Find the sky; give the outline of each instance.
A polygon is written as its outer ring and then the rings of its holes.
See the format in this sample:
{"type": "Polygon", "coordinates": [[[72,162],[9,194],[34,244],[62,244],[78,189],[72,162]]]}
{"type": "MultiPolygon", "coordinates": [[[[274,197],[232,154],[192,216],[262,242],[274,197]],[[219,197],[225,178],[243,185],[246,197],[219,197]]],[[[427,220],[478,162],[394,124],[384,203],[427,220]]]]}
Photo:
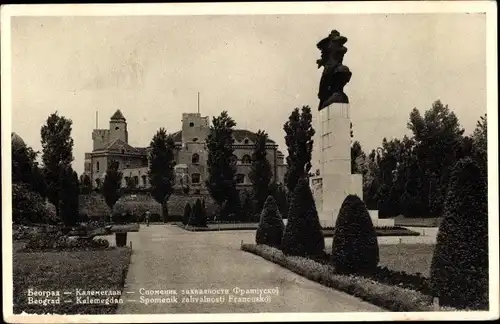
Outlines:
{"type": "Polygon", "coordinates": [[[134,146],[146,147],[160,126],[171,132],[180,131],[182,112],[197,112],[197,93],[200,92],[200,112],[212,118],[226,109],[241,129],[265,130],[286,155],[283,126],[293,108],[309,105],[316,117],[318,104],[317,93],[322,69],[317,69],[316,61],[321,55],[315,44],[335,29],[348,38],[344,62],[354,74],[344,90],[349,97],[354,136],[366,151],[379,147],[383,138],[401,137],[409,132],[406,126],[411,110],[415,107],[423,112],[439,99],[455,112],[467,134],[472,132],[480,116],[486,112],[486,15],[458,13],[436,14],[378,14],[182,16],[50,17],[13,17],[11,22],[12,52],[12,129],[30,146],[41,151],[40,130],[49,115],[55,111],[73,121],[74,157],[73,166],[78,173],[83,172],[84,153],[92,150],[91,134],[96,125],[96,110],[99,115],[98,128],[107,128],[110,116],[119,108],[128,121],[129,143],[134,146]]]}

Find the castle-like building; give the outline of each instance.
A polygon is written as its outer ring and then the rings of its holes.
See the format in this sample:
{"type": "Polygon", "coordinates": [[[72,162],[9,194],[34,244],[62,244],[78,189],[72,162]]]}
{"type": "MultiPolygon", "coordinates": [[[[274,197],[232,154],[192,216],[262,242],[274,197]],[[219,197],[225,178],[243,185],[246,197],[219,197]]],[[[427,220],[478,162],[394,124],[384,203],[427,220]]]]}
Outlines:
{"type": "MultiPolygon", "coordinates": [[[[108,163],[115,160],[118,164],[119,170],[123,173],[122,187],[130,186],[138,188],[146,188],[150,186],[148,176],[150,147],[134,147],[128,144],[128,132],[126,119],[119,109],[111,117],[109,123],[109,129],[94,129],[92,133],[93,151],[85,154],[84,174],[89,176],[94,188],[99,188],[103,183],[108,163]]],[[[176,186],[177,190],[183,185],[189,188],[189,192],[199,194],[206,194],[207,190],[204,183],[208,176],[207,163],[208,153],[205,141],[210,129],[209,117],[202,117],[200,113],[182,113],[182,130],[172,134],[176,145],[175,156],[176,186]]],[[[233,134],[234,157],[237,169],[236,176],[237,185],[241,189],[251,184],[248,174],[251,168],[251,158],[257,134],[248,130],[240,129],[234,129],[233,134]]],[[[267,157],[273,171],[273,181],[277,183],[283,183],[286,167],[283,154],[278,150],[278,146],[272,139],[267,140],[267,157]]]]}

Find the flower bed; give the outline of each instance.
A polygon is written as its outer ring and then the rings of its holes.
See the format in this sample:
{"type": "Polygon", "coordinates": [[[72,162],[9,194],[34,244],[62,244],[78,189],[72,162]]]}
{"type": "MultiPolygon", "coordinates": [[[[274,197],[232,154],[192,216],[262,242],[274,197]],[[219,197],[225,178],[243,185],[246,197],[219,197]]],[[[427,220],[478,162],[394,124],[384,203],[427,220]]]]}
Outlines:
{"type": "MultiPolygon", "coordinates": [[[[311,280],[332,288],[348,293],[380,307],[396,312],[407,311],[417,312],[421,311],[426,312],[435,310],[432,303],[432,297],[421,292],[395,285],[379,282],[380,277],[375,279],[362,276],[336,274],[334,268],[324,260],[322,262],[301,257],[286,256],[278,249],[263,245],[247,244],[242,244],[242,250],[248,252],[258,255],[270,261],[290,270],[311,280]]],[[[392,271],[386,269],[379,272],[379,276],[383,277],[392,275],[392,271]]],[[[448,308],[440,308],[440,310],[456,310],[448,308]]]]}
{"type": "MultiPolygon", "coordinates": [[[[377,236],[418,236],[421,234],[418,232],[414,231],[401,227],[396,226],[392,227],[388,226],[383,226],[385,227],[375,227],[375,230],[377,234],[377,236]]],[[[333,237],[334,227],[325,227],[324,226],[323,231],[325,237],[333,237]]]]}
{"type": "Polygon", "coordinates": [[[109,248],[109,242],[103,239],[71,238],[59,232],[49,234],[43,233],[36,233],[30,236],[23,249],[18,252],[46,252],[50,251],[54,252],[67,251],[91,251],[107,249],[109,248]]]}
{"type": "Polygon", "coordinates": [[[208,224],[207,227],[201,227],[188,225],[188,226],[184,225],[181,223],[177,223],[176,225],[181,228],[188,231],[197,232],[219,231],[230,230],[256,230],[259,224],[253,223],[234,223],[208,224]]]}
{"type": "Polygon", "coordinates": [[[19,314],[23,312],[34,314],[48,313],[53,314],[112,314],[116,312],[117,304],[75,304],[75,290],[79,289],[87,291],[100,291],[107,290],[122,291],[130,260],[130,248],[117,248],[113,249],[94,251],[14,253],[13,258],[13,314],[19,314]],[[39,291],[59,291],[61,299],[59,304],[38,305],[34,304],[28,304],[28,298],[27,293],[30,288],[39,291]],[[72,298],[68,298],[62,291],[69,291],[73,292],[72,298]],[[73,299],[71,303],[66,303],[62,300],[73,299]]]}

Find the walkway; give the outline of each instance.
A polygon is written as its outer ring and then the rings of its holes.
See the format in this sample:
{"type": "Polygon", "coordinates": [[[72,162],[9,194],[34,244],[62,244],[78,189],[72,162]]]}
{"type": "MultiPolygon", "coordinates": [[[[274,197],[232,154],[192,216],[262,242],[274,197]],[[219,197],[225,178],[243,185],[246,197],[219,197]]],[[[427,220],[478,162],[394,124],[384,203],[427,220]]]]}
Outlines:
{"type": "MultiPolygon", "coordinates": [[[[153,225],[149,227],[141,226],[140,232],[128,234],[128,241],[132,241],[133,251],[131,262],[126,281],[124,296],[125,300],[132,300],[119,305],[118,314],[170,313],[231,313],[254,312],[339,312],[382,311],[381,309],[347,294],[328,288],[304,278],[259,257],[240,250],[241,239],[245,242],[254,242],[255,231],[187,232],[173,225],[153,225]],[[208,295],[214,301],[219,296],[218,302],[200,303],[194,300],[203,296],[192,295],[191,303],[182,300],[181,290],[194,289],[228,289],[232,296],[235,287],[258,289],[267,289],[278,288],[278,295],[269,295],[270,302],[248,302],[238,303],[229,300],[229,295],[208,295]],[[140,295],[145,290],[176,290],[177,302],[170,296],[172,303],[155,303],[147,305],[141,302],[141,298],[158,298],[159,296],[140,295]],[[225,297],[223,303],[219,297],[225,297]]],[[[109,239],[114,242],[114,237],[109,239]]]]}

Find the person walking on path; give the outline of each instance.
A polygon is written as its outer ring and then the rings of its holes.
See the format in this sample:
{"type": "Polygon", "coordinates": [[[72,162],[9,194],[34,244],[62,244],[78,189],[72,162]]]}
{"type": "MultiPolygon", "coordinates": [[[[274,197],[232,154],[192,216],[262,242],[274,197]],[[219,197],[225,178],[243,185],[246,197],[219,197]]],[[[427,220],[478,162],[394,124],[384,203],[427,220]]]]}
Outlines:
{"type": "Polygon", "coordinates": [[[147,210],[145,215],[146,223],[147,227],[149,227],[149,224],[150,214],[149,210],[147,210]]]}

